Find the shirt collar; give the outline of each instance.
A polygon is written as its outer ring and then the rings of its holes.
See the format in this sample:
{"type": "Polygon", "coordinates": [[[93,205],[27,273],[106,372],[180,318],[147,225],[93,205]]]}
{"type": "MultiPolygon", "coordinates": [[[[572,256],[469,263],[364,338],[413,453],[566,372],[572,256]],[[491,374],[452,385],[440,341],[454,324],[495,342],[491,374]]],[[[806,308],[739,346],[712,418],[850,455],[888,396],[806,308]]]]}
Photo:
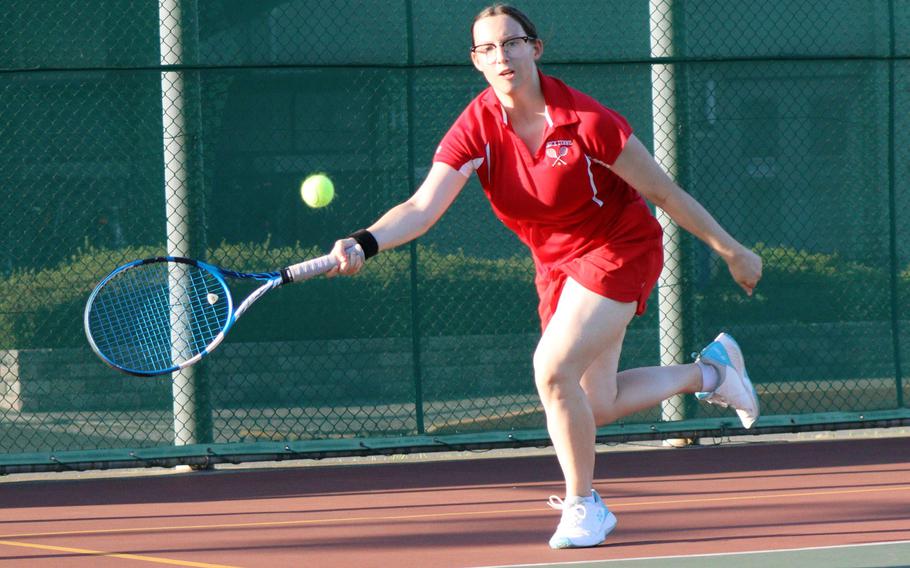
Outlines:
{"type": "MultiPolygon", "coordinates": [[[[545,115],[551,128],[575,123],[579,120],[575,111],[573,98],[567,87],[562,81],[544,74],[538,69],[541,87],[546,102],[545,115]]],[[[504,124],[508,124],[508,116],[491,87],[489,87],[482,97],[482,102],[486,106],[500,115],[504,124]]]]}

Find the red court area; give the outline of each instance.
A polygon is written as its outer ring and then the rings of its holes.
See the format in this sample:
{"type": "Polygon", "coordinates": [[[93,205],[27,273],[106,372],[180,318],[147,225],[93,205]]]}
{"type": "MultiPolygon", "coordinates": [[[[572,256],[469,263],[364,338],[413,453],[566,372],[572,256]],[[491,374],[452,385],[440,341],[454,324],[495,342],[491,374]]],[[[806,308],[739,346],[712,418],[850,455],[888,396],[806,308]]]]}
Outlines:
{"type": "Polygon", "coordinates": [[[595,485],[620,521],[605,544],[594,549],[553,551],[546,544],[559,516],[545,504],[549,494],[562,494],[561,475],[554,456],[502,457],[484,459],[216,471],[167,475],[0,483],[0,566],[91,567],[147,565],[269,567],[468,567],[551,563],[734,552],[910,540],[910,438],[887,438],[817,442],[759,443],[646,451],[610,451],[599,454],[595,485]]]}

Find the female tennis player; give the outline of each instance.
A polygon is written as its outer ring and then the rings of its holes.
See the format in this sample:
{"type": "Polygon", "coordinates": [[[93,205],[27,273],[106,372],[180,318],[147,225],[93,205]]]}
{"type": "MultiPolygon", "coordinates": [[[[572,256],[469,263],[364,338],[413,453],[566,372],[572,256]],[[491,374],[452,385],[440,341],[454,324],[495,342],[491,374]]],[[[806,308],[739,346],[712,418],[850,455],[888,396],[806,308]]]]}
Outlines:
{"type": "Polygon", "coordinates": [[[549,544],[556,549],[599,545],[617,523],[593,487],[596,427],[650,407],[678,393],[695,393],[706,402],[733,407],[747,429],[759,417],[759,402],[745,370],[742,354],[733,338],[722,332],[692,364],[616,371],[626,328],[635,314],[641,315],[662,268],[662,230],[643,198],[657,205],[724,259],[734,280],[750,295],[761,277],[761,258],[731,237],[698,202],[677,186],[658,165],[621,115],[555,78],[542,74],[536,67],[545,47],[528,17],[512,6],[496,4],[478,13],[472,27],[471,60],[490,85],[468,105],[442,140],[427,178],[411,198],[389,210],[372,225],[336,242],[332,252],[341,263],[336,273],[352,275],[375,253],[404,244],[424,234],[450,206],[472,173],[476,173],[496,215],[529,247],[535,263],[542,333],[533,357],[535,381],[546,415],[548,431],[565,478],[566,498],[551,497],[549,504],[563,513],[549,544]]]}

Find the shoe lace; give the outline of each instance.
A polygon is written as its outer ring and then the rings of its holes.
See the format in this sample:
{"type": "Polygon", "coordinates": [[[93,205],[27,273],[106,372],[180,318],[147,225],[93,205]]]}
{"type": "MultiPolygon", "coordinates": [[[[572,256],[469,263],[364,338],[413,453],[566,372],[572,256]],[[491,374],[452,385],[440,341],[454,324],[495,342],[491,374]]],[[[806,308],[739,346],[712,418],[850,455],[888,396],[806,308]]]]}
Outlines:
{"type": "Polygon", "coordinates": [[[559,497],[555,495],[551,495],[548,500],[548,505],[552,508],[563,512],[560,525],[567,524],[570,526],[578,526],[584,520],[587,515],[587,509],[582,503],[569,504],[559,497]]]}

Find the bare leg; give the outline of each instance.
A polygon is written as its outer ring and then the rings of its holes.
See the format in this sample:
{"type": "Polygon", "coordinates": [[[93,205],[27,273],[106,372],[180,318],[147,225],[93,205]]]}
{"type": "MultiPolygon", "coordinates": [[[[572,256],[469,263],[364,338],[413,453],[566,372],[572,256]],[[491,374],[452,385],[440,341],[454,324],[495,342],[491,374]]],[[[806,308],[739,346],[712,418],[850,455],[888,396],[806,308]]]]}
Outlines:
{"type": "Polygon", "coordinates": [[[616,374],[616,362],[605,353],[588,368],[583,377],[581,383],[589,399],[595,419],[595,423],[599,426],[611,423],[635,412],[650,408],[678,393],[694,393],[701,389],[702,377],[700,369],[694,364],[629,369],[616,374]]]}
{"type": "MultiPolygon", "coordinates": [[[[615,388],[616,367],[626,327],[634,314],[635,304],[617,302],[598,295],[586,289],[570,278],[563,289],[557,309],[541,339],[534,356],[535,382],[547,416],[547,427],[566,481],[566,495],[590,496],[592,488],[595,453],[595,416],[587,389],[582,387],[582,376],[597,360],[599,371],[605,371],[606,376],[592,377],[589,382],[609,382],[615,388]]],[[[598,395],[595,399],[599,404],[603,396],[598,395]]]]}

